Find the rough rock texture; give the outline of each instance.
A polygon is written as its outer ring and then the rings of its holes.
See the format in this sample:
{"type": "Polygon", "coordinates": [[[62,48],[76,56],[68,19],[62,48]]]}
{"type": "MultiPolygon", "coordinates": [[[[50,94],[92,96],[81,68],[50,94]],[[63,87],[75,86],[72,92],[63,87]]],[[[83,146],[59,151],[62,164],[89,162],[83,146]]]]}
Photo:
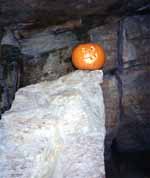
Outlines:
{"type": "Polygon", "coordinates": [[[66,47],[60,49],[48,52],[47,54],[36,57],[29,59],[28,56],[24,56],[23,59],[23,76],[21,79],[22,85],[25,86],[30,84],[37,83],[40,81],[48,80],[50,81],[58,78],[74,70],[74,67],[72,66],[71,59],[71,54],[72,48],[68,47],[66,47]]]}
{"type": "MultiPolygon", "coordinates": [[[[78,43],[77,37],[74,33],[67,31],[69,32],[64,32],[60,34],[55,34],[48,30],[51,30],[47,28],[47,29],[41,31],[41,30],[34,31],[28,32],[30,31],[26,31],[26,34],[23,39],[18,36],[18,35],[13,31],[10,36],[10,30],[7,30],[2,40],[2,46],[7,45],[11,45],[12,47],[16,46],[16,42],[21,53],[22,55],[22,72],[21,85],[24,86],[35,83],[45,80],[53,80],[67,73],[72,71],[74,69],[71,63],[71,51],[74,45],[78,43]]],[[[13,50],[12,48],[12,52],[13,54],[13,50]]]]}
{"type": "Polygon", "coordinates": [[[119,119],[120,107],[120,93],[118,85],[118,79],[116,76],[116,70],[118,67],[118,60],[117,62],[118,56],[118,41],[119,23],[117,22],[110,22],[112,23],[108,24],[94,28],[88,31],[88,33],[92,42],[97,43],[103,46],[106,52],[106,62],[103,69],[104,71],[104,81],[102,85],[104,95],[104,99],[106,110],[106,125],[107,129],[113,128],[117,125],[116,124],[119,119]]]}
{"type": "Polygon", "coordinates": [[[24,39],[20,38],[16,32],[7,28],[6,28],[3,34],[3,37],[1,43],[1,55],[0,66],[1,77],[0,88],[1,92],[0,101],[0,107],[1,113],[10,108],[15,93],[18,87],[24,86],[46,80],[53,80],[74,70],[74,68],[71,63],[71,51],[73,46],[78,43],[76,35],[71,32],[64,32],[60,34],[54,34],[53,32],[49,32],[49,29],[32,31],[28,31],[24,32],[24,39]]]}
{"type": "Polygon", "coordinates": [[[13,38],[12,33],[9,33],[9,37],[6,39],[7,38],[2,38],[2,40],[0,48],[0,91],[1,95],[0,96],[0,113],[3,113],[4,111],[9,109],[14,98],[14,95],[20,84],[21,68],[21,52],[17,44],[13,42],[13,38]],[[7,42],[7,43],[4,42],[8,41],[7,42]]]}
{"type": "MultiPolygon", "coordinates": [[[[149,90],[150,86],[150,65],[149,58],[150,56],[148,51],[150,50],[149,40],[150,28],[149,29],[150,20],[149,15],[138,16],[128,17],[124,19],[120,22],[119,38],[118,59],[118,63],[117,68],[114,73],[115,76],[118,81],[119,96],[120,100],[119,105],[121,111],[119,122],[116,122],[116,126],[112,129],[108,129],[107,135],[105,139],[105,157],[106,173],[106,177],[115,178],[121,178],[119,177],[128,178],[141,178],[150,177],[150,164],[149,160],[150,150],[149,146],[150,126],[149,122],[150,110],[150,94],[149,90]]],[[[110,72],[109,75],[113,75],[110,72]]],[[[111,122],[114,123],[114,120],[111,122]]]]}
{"type": "Polygon", "coordinates": [[[105,50],[106,54],[106,62],[104,68],[106,70],[108,70],[116,67],[117,61],[117,43],[118,23],[109,23],[111,24],[104,25],[90,30],[89,33],[91,42],[97,43],[101,45],[102,45],[105,50]]]}
{"type": "Polygon", "coordinates": [[[67,46],[69,46],[71,47],[77,43],[77,41],[76,37],[73,33],[69,32],[66,32],[59,34],[56,35],[50,32],[49,29],[44,30],[44,31],[32,34],[27,38],[25,38],[21,40],[19,40],[21,46],[22,52],[22,54],[24,54],[32,56],[37,56],[40,54],[42,54],[56,49],[63,48],[67,46]]]}
{"type": "Polygon", "coordinates": [[[146,67],[140,66],[142,67],[135,67],[126,71],[121,75],[123,91],[122,102],[124,113],[129,115],[132,116],[134,115],[136,118],[145,119],[149,119],[150,115],[150,94],[149,90],[150,86],[150,66],[144,66],[146,67]],[[130,81],[129,79],[130,77],[130,81]]]}
{"type": "Polygon", "coordinates": [[[120,2],[120,0],[109,0],[105,1],[93,0],[81,0],[77,1],[71,0],[60,0],[62,1],[57,0],[53,1],[45,0],[42,1],[38,0],[28,0],[24,1],[16,0],[13,1],[9,0],[2,0],[0,1],[1,9],[0,24],[5,25],[14,25],[18,24],[18,26],[22,26],[37,25],[44,25],[60,23],[62,21],[79,18],[87,16],[91,16],[91,17],[96,15],[99,20],[100,21],[104,21],[104,18],[113,15],[117,15],[119,16],[124,14],[125,13],[132,13],[139,9],[143,6],[146,6],[149,2],[149,0],[125,0],[120,2]]]}
{"type": "MultiPolygon", "coordinates": [[[[149,83],[149,78],[150,70],[149,65],[148,67],[132,68],[132,70],[124,72],[122,76],[123,87],[122,104],[123,113],[121,115],[119,122],[114,124],[112,129],[112,124],[109,125],[108,134],[106,138],[105,151],[105,159],[107,167],[106,169],[107,177],[112,177],[112,172],[116,170],[114,177],[115,178],[118,176],[118,178],[124,176],[125,178],[132,177],[138,177],[142,178],[150,174],[148,164],[149,166],[149,159],[150,149],[146,146],[148,146],[148,140],[150,132],[149,118],[150,114],[150,106],[149,102],[150,94],[148,88],[150,88],[149,83]],[[116,139],[118,144],[122,147],[118,149],[118,145],[117,146],[117,154],[115,146],[115,152],[112,158],[111,154],[112,150],[112,144],[116,139]],[[119,133],[115,134],[119,127],[119,133]],[[113,158],[113,165],[109,166],[112,161],[113,158]],[[134,75],[134,80],[128,79],[133,77],[134,75]],[[109,132],[113,130],[113,133],[109,132]],[[147,164],[147,168],[142,166],[146,166],[147,164]],[[127,72],[131,72],[130,74],[127,72]],[[122,124],[123,121],[123,126],[122,124]],[[128,172],[128,177],[127,175],[128,172]]],[[[112,119],[110,123],[115,123],[112,119]]]]}
{"type": "Polygon", "coordinates": [[[106,127],[107,129],[114,128],[119,120],[120,106],[120,99],[118,87],[118,82],[115,76],[105,75],[103,81],[102,87],[104,96],[105,109],[106,117],[106,127]]]}
{"type": "Polygon", "coordinates": [[[112,128],[117,125],[117,121],[123,117],[123,112],[133,115],[143,113],[143,117],[149,117],[149,90],[148,92],[149,84],[149,68],[150,62],[149,58],[150,44],[149,38],[150,32],[149,23],[150,25],[150,15],[143,15],[139,16],[133,16],[122,19],[117,25],[104,25],[89,31],[90,36],[92,41],[104,44],[107,43],[105,48],[107,56],[107,61],[104,67],[104,80],[103,85],[104,95],[104,99],[106,107],[106,124],[107,128],[112,128]],[[111,48],[108,47],[111,46],[111,48]],[[115,46],[115,52],[114,48],[115,46]]]}
{"type": "Polygon", "coordinates": [[[104,81],[102,85],[104,95],[104,99],[106,111],[106,129],[110,129],[115,127],[119,119],[120,113],[120,92],[118,86],[118,78],[116,78],[115,70],[116,70],[118,64],[117,60],[118,56],[118,39],[119,23],[115,22],[110,22],[112,23],[108,24],[91,29],[88,33],[92,42],[97,43],[103,46],[105,50],[106,54],[106,62],[103,69],[104,71],[104,81]]]}
{"type": "Polygon", "coordinates": [[[74,69],[71,63],[71,51],[74,45],[78,43],[78,42],[77,38],[75,34],[71,32],[66,32],[59,34],[54,34],[48,31],[48,28],[47,30],[40,32],[38,31],[33,34],[29,34],[27,35],[31,35],[21,40],[19,38],[18,40],[21,46],[21,51],[24,56],[23,59],[23,72],[22,85],[24,86],[30,84],[36,83],[40,81],[47,80],[52,80],[56,79],[61,76],[72,71],[74,69]]]}
{"type": "Polygon", "coordinates": [[[125,67],[129,67],[132,65],[136,65],[136,66],[141,64],[145,65],[150,64],[150,59],[149,61],[150,53],[149,55],[150,47],[150,19],[150,15],[145,15],[141,16],[136,16],[125,18],[124,22],[123,23],[123,62],[125,66],[125,67]]]}
{"type": "Polygon", "coordinates": [[[103,155],[104,149],[105,123],[105,119],[103,99],[102,91],[100,85],[102,82],[102,71],[94,71],[90,72],[86,71],[76,71],[55,81],[49,82],[43,82],[35,85],[31,85],[20,89],[17,92],[11,109],[3,114],[0,124],[0,178],[31,178],[37,178],[84,178],[105,178],[104,165],[104,159],[103,155]]]}

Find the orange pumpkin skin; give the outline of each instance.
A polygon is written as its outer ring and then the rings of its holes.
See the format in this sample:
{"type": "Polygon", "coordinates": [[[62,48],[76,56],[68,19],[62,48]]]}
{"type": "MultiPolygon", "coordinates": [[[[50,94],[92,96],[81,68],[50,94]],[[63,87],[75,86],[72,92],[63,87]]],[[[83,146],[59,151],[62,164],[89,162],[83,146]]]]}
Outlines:
{"type": "Polygon", "coordinates": [[[105,54],[104,50],[100,45],[92,43],[87,43],[83,44],[80,44],[73,49],[72,54],[72,62],[75,67],[82,70],[96,70],[102,68],[105,62],[105,54]]]}

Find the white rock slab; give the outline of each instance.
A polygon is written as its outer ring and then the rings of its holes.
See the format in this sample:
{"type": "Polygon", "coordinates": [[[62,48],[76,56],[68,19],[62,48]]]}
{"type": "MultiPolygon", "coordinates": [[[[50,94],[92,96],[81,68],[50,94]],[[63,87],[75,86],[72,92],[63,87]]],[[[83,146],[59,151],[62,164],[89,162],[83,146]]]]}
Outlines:
{"type": "Polygon", "coordinates": [[[102,91],[100,85],[102,82],[102,71],[76,71],[53,82],[44,82],[19,89],[16,94],[13,104],[10,110],[3,114],[2,119],[0,122],[0,178],[104,178],[105,174],[104,169],[104,147],[105,125],[105,117],[102,91]]]}

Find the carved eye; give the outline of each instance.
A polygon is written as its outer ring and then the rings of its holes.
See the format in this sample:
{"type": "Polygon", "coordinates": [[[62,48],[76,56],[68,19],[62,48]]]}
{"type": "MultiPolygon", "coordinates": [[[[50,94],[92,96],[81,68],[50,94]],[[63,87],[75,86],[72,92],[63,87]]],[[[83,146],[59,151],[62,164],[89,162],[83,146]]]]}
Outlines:
{"type": "Polygon", "coordinates": [[[94,47],[92,46],[90,47],[91,51],[94,51],[94,47]]]}

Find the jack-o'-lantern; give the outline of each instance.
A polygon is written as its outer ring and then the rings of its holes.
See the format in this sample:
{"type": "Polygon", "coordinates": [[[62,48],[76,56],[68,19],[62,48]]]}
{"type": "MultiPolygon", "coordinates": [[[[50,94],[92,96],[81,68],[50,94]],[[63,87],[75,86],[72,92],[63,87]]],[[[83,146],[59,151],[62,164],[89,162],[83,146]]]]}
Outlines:
{"type": "Polygon", "coordinates": [[[75,67],[79,69],[86,70],[94,70],[102,68],[105,62],[105,54],[104,50],[100,45],[92,43],[86,43],[84,44],[80,44],[75,47],[72,52],[72,62],[75,67]]]}

